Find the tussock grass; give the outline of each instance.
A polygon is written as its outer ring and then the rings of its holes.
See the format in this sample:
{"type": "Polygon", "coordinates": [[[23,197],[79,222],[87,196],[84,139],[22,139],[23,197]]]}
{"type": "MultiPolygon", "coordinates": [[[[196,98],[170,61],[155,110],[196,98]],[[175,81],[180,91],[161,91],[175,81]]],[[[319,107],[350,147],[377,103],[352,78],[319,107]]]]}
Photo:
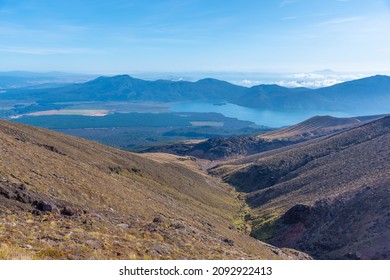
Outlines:
{"type": "Polygon", "coordinates": [[[31,254],[24,249],[21,248],[10,244],[4,243],[0,243],[0,260],[31,260],[32,258],[31,254]]]}

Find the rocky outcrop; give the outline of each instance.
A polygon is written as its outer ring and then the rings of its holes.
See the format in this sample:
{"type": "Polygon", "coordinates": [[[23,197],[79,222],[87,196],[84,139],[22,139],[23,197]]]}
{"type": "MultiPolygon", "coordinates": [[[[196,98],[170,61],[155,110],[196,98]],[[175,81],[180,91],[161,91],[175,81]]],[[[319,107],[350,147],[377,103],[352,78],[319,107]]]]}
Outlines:
{"type": "Polygon", "coordinates": [[[66,202],[51,198],[44,194],[39,193],[31,189],[24,183],[20,184],[12,183],[6,180],[0,180],[0,200],[3,204],[9,208],[20,209],[25,211],[30,212],[35,215],[42,215],[48,213],[57,213],[66,216],[72,216],[83,213],[84,211],[77,207],[66,202]]]}

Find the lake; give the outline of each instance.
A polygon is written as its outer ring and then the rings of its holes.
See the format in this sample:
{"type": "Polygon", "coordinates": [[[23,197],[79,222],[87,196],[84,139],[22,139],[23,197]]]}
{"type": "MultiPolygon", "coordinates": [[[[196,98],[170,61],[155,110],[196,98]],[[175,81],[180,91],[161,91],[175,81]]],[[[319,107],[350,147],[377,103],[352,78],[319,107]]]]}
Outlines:
{"type": "Polygon", "coordinates": [[[314,116],[319,115],[329,115],[337,117],[352,117],[351,115],[343,112],[327,111],[284,111],[262,110],[258,110],[229,103],[218,104],[195,102],[186,102],[184,103],[178,103],[171,106],[170,109],[175,112],[197,112],[202,113],[213,112],[220,113],[227,117],[233,117],[242,120],[251,121],[257,124],[272,127],[279,127],[292,125],[314,116]]]}

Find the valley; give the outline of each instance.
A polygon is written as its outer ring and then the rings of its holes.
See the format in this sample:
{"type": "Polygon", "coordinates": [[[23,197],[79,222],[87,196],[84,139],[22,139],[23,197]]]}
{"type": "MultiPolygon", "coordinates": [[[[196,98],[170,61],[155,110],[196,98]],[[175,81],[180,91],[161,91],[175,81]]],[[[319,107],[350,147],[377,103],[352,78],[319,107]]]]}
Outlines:
{"type": "Polygon", "coordinates": [[[245,193],[246,200],[253,212],[246,217],[253,225],[251,235],[275,245],[290,247],[306,252],[315,258],[324,259],[388,259],[390,242],[389,159],[390,116],[387,116],[334,134],[239,159],[221,163],[209,170],[212,174],[222,177],[224,181],[234,186],[237,190],[245,193]]]}

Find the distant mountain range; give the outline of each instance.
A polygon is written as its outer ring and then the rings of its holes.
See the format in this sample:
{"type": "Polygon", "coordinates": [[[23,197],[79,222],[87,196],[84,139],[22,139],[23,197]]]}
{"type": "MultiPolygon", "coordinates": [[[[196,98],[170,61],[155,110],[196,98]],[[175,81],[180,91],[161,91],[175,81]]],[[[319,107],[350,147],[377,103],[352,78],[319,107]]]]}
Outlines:
{"type": "Polygon", "coordinates": [[[178,101],[201,100],[209,101],[220,100],[226,100],[230,101],[243,94],[246,88],[234,85],[223,81],[212,79],[204,79],[196,82],[178,81],[159,80],[155,81],[149,81],[133,78],[127,75],[121,75],[112,77],[101,77],[85,83],[69,85],[64,87],[53,89],[26,90],[22,89],[8,91],[1,96],[2,99],[25,99],[43,102],[87,101],[152,101],[167,102],[178,101]]]}
{"type": "Polygon", "coordinates": [[[317,89],[299,88],[288,88],[275,85],[265,85],[255,86],[247,90],[244,95],[240,96],[234,103],[244,106],[264,109],[283,110],[325,110],[340,111],[367,114],[364,112],[371,111],[374,113],[386,113],[390,105],[390,76],[377,75],[370,77],[342,83],[327,87],[317,89]]]}
{"type": "Polygon", "coordinates": [[[127,75],[121,75],[112,77],[100,77],[89,82],[69,85],[57,88],[29,89],[20,89],[8,90],[0,95],[1,100],[29,100],[43,103],[85,101],[145,101],[168,102],[193,101],[212,102],[222,101],[259,109],[272,110],[325,110],[349,112],[356,114],[372,114],[387,113],[390,103],[390,77],[379,75],[342,83],[328,87],[318,89],[298,88],[290,88],[274,85],[261,85],[248,88],[231,84],[224,81],[213,79],[203,79],[196,82],[162,80],[148,81],[134,78],[127,75]]]}

